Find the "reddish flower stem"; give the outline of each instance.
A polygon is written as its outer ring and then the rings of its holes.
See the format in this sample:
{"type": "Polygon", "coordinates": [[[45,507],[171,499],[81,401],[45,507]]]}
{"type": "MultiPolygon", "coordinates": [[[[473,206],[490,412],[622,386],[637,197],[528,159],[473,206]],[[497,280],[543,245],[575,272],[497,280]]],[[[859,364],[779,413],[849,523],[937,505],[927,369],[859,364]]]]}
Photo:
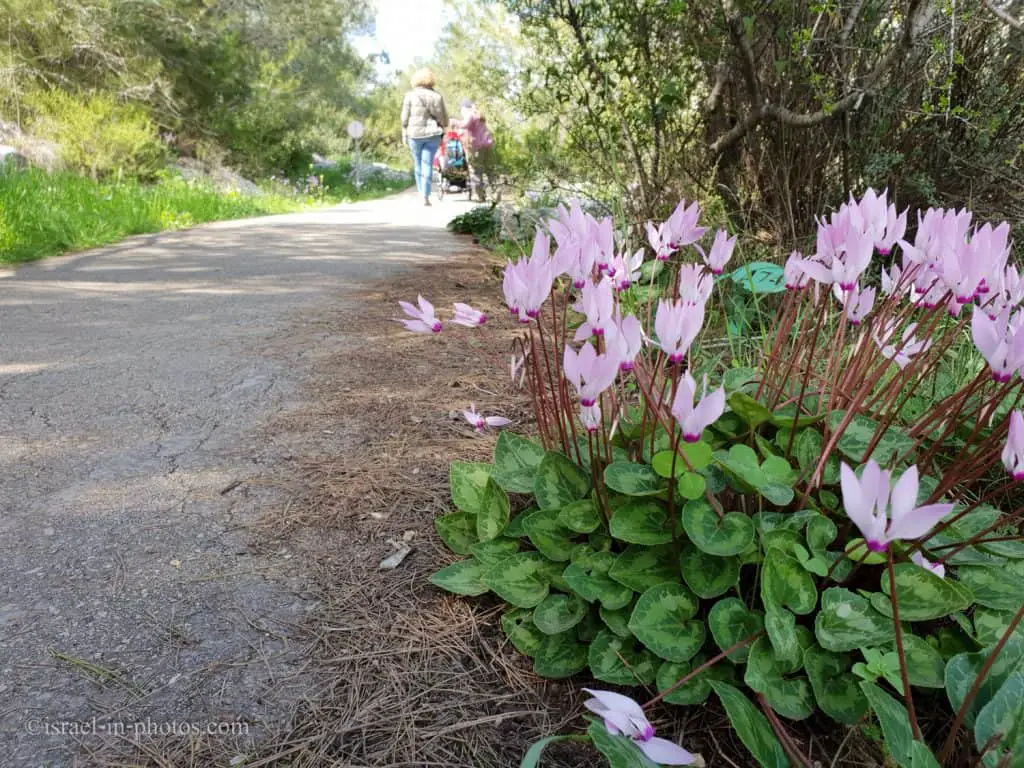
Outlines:
{"type": "Polygon", "coordinates": [[[901,625],[899,617],[899,609],[895,579],[893,555],[890,547],[888,551],[888,573],[890,588],[890,596],[893,612],[896,646],[899,661],[903,693],[910,723],[915,740],[921,740],[922,736],[915,712],[912,692],[910,686],[901,625]]]}

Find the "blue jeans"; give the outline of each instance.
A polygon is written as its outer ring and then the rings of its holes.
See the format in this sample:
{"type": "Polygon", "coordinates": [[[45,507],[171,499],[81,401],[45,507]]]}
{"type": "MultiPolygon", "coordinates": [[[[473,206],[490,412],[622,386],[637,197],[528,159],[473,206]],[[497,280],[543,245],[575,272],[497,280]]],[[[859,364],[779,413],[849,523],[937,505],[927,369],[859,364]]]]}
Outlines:
{"type": "Polygon", "coordinates": [[[412,138],[409,142],[414,164],[414,171],[417,188],[422,197],[429,197],[431,193],[433,159],[441,144],[441,136],[435,136],[421,139],[412,138]]]}

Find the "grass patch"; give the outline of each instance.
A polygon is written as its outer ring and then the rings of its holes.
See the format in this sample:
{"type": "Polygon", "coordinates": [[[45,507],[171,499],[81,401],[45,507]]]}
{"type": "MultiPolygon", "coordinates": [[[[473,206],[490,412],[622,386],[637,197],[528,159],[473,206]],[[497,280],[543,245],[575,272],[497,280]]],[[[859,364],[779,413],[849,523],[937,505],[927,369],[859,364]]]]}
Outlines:
{"type": "Polygon", "coordinates": [[[70,173],[49,174],[36,170],[0,176],[0,264],[25,262],[69,251],[107,245],[133,235],[183,229],[207,222],[293,212],[314,206],[374,198],[405,188],[409,184],[377,178],[368,180],[359,191],[349,182],[343,168],[332,172],[314,188],[301,194],[285,188],[273,187],[259,196],[217,191],[212,186],[166,177],[152,184],[143,184],[137,181],[98,182],[70,173]]]}

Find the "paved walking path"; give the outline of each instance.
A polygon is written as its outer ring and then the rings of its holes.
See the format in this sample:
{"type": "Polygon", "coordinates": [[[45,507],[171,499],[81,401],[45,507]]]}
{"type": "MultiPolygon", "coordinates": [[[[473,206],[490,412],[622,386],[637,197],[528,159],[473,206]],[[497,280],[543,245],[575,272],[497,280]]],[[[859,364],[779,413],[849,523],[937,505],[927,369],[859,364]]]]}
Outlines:
{"type": "Polygon", "coordinates": [[[289,335],[289,345],[274,338],[339,302],[352,290],[414,264],[440,260],[466,243],[444,231],[444,222],[469,206],[456,199],[426,210],[410,193],[394,198],[302,214],[216,224],[189,231],[134,239],[121,245],[0,272],[0,756],[5,767],[73,764],[79,724],[132,728],[245,721],[255,739],[261,726],[284,717],[302,689],[303,652],[290,629],[313,607],[303,563],[292,560],[286,548],[258,551],[251,527],[263,510],[284,500],[280,491],[250,482],[287,457],[288,448],[260,432],[278,414],[300,406],[305,357],[333,340],[323,334],[289,335]]]}

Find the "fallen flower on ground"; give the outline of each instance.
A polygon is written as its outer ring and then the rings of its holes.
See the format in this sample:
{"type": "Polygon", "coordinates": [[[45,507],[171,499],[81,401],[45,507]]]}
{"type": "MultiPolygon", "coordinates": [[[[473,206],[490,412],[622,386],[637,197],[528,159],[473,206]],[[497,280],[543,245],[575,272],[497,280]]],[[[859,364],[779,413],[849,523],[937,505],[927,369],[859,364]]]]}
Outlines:
{"type": "Polygon", "coordinates": [[[401,307],[410,320],[399,318],[395,319],[402,323],[409,331],[421,333],[440,333],[443,327],[441,321],[436,317],[433,305],[421,296],[418,296],[419,308],[406,301],[398,301],[401,307]]]}
{"type": "Polygon", "coordinates": [[[511,420],[504,417],[496,416],[489,416],[485,417],[475,411],[475,404],[471,404],[470,409],[462,411],[465,418],[474,428],[478,432],[483,432],[486,427],[493,427],[497,428],[505,426],[511,423],[511,420]]]}
{"type": "Polygon", "coordinates": [[[454,305],[455,313],[451,322],[468,327],[478,327],[483,325],[487,320],[487,315],[479,311],[464,303],[456,302],[454,305]]]}
{"type": "Polygon", "coordinates": [[[629,697],[609,691],[582,689],[594,697],[584,702],[586,708],[603,719],[605,727],[612,736],[622,735],[630,738],[649,760],[664,765],[695,765],[701,762],[696,755],[669,741],[655,736],[655,731],[639,704],[629,697]]]}

